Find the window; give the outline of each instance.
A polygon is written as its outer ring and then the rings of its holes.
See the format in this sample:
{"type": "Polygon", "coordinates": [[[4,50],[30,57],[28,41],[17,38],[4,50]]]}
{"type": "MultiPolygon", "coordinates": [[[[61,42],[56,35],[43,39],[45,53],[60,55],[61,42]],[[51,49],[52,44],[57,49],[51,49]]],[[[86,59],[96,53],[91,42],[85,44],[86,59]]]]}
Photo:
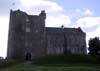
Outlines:
{"type": "Polygon", "coordinates": [[[28,26],[26,29],[26,32],[30,32],[30,28],[28,26]]]}
{"type": "Polygon", "coordinates": [[[36,30],[35,32],[38,33],[40,31],[36,30]]]}
{"type": "Polygon", "coordinates": [[[31,21],[27,18],[26,21],[27,22],[31,21]]]}
{"type": "Polygon", "coordinates": [[[28,43],[26,42],[25,41],[25,46],[28,47],[28,43]]]}

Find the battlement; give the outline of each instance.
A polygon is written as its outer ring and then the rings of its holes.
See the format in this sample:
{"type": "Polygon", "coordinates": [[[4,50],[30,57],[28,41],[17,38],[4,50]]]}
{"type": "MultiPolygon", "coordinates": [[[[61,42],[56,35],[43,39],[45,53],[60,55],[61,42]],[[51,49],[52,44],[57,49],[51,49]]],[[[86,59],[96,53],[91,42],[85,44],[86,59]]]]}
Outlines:
{"type": "Polygon", "coordinates": [[[26,16],[35,17],[33,18],[37,17],[42,19],[46,19],[46,15],[45,10],[41,10],[41,13],[38,15],[29,15],[25,12],[22,11],[18,9],[19,10],[12,11],[14,10],[10,10],[10,15],[17,16],[26,16]]]}

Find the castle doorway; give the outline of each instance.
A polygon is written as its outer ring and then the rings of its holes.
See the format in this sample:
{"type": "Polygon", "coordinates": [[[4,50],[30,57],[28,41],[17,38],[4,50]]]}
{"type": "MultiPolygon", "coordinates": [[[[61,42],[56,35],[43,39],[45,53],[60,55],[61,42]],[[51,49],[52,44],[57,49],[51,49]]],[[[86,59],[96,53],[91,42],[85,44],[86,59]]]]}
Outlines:
{"type": "Polygon", "coordinates": [[[30,61],[32,56],[31,53],[27,52],[25,56],[25,60],[28,61],[30,61]]]}

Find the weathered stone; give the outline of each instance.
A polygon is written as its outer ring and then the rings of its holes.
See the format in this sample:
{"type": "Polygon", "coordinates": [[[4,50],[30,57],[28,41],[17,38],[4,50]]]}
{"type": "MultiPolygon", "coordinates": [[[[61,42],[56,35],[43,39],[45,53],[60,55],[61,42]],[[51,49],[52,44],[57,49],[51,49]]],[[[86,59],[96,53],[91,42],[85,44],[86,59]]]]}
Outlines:
{"type": "Polygon", "coordinates": [[[8,39],[8,43],[7,58],[12,59],[25,59],[27,55],[27,53],[31,54],[31,57],[32,59],[40,57],[45,55],[49,55],[64,54],[64,53],[71,54],[86,54],[86,39],[85,41],[86,34],[80,29],[82,28],[65,28],[63,27],[59,28],[45,27],[45,23],[46,15],[45,11],[40,11],[42,12],[38,15],[29,15],[24,12],[20,11],[21,10],[13,11],[11,9],[10,15],[9,32],[8,39]]]}

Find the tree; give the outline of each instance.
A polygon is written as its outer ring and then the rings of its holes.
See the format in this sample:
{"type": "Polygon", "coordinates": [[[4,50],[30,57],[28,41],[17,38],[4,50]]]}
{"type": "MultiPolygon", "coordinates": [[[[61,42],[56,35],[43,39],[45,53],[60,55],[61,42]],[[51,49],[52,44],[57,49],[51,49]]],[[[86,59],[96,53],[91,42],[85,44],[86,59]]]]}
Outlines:
{"type": "Polygon", "coordinates": [[[88,51],[89,49],[89,54],[94,55],[98,55],[100,51],[100,41],[98,37],[96,37],[89,40],[89,46],[88,51]]]}

